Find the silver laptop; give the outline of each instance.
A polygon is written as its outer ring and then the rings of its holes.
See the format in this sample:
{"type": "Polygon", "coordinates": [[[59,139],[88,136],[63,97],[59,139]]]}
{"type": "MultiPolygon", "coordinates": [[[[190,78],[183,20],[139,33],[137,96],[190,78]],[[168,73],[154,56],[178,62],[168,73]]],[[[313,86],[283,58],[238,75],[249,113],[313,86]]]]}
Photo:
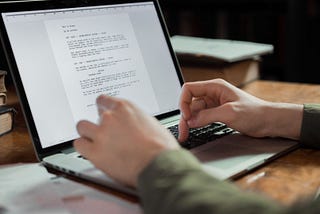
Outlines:
{"type": "MultiPolygon", "coordinates": [[[[183,81],[157,1],[132,0],[124,1],[120,0],[64,1],[35,1],[1,4],[1,29],[2,41],[31,136],[38,158],[46,165],[70,174],[134,194],[134,190],[122,186],[113,181],[74,151],[72,141],[79,137],[76,130],[76,123],[83,118],[97,123],[98,117],[95,100],[98,95],[103,94],[129,99],[149,114],[157,117],[162,124],[168,128],[177,125],[179,118],[178,101],[183,81]]],[[[203,162],[205,169],[222,179],[227,179],[246,172],[296,147],[297,142],[280,139],[255,139],[243,136],[220,123],[216,123],[206,127],[211,130],[210,138],[195,141],[189,140],[184,145],[203,162]]]]}

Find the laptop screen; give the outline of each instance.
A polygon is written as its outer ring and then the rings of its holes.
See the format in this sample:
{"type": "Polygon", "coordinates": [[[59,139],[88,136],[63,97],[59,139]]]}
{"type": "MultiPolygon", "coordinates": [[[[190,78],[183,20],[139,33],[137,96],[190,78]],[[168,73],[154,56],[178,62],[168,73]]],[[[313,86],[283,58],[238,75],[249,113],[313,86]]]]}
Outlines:
{"type": "Polygon", "coordinates": [[[153,2],[143,2],[112,5],[29,11],[1,13],[25,93],[40,140],[42,148],[50,147],[77,138],[76,124],[79,120],[84,119],[94,122],[99,121],[95,102],[97,95],[106,94],[128,99],[150,114],[155,116],[177,109],[181,85],[172,55],[169,50],[165,35],[153,2]]]}

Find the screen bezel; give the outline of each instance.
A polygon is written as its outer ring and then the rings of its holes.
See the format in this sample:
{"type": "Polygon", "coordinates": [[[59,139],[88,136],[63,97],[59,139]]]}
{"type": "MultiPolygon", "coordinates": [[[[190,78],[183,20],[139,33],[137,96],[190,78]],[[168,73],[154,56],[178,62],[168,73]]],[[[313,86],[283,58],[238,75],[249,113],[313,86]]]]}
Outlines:
{"type": "MultiPolygon", "coordinates": [[[[1,13],[9,12],[30,11],[34,10],[57,9],[93,6],[106,5],[119,4],[134,3],[153,2],[156,10],[161,27],[163,31],[174,66],[181,86],[184,82],[176,56],[171,45],[168,31],[159,4],[157,0],[111,0],[107,2],[103,0],[73,0],[69,1],[61,0],[38,0],[36,1],[26,1],[4,2],[0,3],[1,7],[0,11],[1,15],[0,22],[0,38],[8,62],[10,73],[14,82],[16,89],[24,115],[31,138],[39,160],[40,160],[49,155],[56,153],[57,151],[72,147],[73,140],[49,147],[45,148],[42,147],[40,140],[26,95],[14,56],[9,40],[1,13]]],[[[156,116],[158,120],[179,114],[179,110],[178,109],[156,116]]]]}

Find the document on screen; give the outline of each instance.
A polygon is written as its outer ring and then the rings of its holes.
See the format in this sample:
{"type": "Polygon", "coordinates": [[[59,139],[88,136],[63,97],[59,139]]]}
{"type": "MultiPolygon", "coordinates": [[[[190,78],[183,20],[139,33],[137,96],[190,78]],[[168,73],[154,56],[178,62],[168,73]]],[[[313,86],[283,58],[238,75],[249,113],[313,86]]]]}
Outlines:
{"type": "Polygon", "coordinates": [[[100,94],[106,94],[111,96],[115,96],[131,100],[141,108],[151,114],[159,111],[159,107],[151,83],[129,16],[124,13],[122,14],[116,14],[62,19],[45,21],[45,25],[56,62],[74,118],[76,123],[83,118],[97,123],[98,118],[95,101],[100,94]]]}

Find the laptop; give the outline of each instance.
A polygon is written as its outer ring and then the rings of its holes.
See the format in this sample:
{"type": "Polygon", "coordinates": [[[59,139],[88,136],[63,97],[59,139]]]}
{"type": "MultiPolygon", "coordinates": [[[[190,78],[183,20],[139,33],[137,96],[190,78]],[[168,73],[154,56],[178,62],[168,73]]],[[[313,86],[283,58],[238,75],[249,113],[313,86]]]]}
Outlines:
{"type": "MultiPolygon", "coordinates": [[[[177,60],[174,54],[158,2],[154,0],[93,0],[55,1],[31,1],[1,3],[1,39],[27,124],[38,159],[45,165],[59,170],[63,172],[129,193],[136,194],[135,190],[122,186],[111,179],[74,151],[71,142],[79,137],[76,130],[76,123],[84,118],[95,123],[99,120],[95,100],[101,93],[128,99],[149,114],[155,116],[166,128],[175,129],[180,117],[178,101],[183,81],[177,60]]],[[[282,139],[254,139],[240,134],[220,123],[216,123],[204,128],[211,129],[210,140],[194,142],[191,140],[184,144],[203,164],[204,169],[221,179],[229,179],[249,171],[297,147],[298,142],[282,139]]]]}

